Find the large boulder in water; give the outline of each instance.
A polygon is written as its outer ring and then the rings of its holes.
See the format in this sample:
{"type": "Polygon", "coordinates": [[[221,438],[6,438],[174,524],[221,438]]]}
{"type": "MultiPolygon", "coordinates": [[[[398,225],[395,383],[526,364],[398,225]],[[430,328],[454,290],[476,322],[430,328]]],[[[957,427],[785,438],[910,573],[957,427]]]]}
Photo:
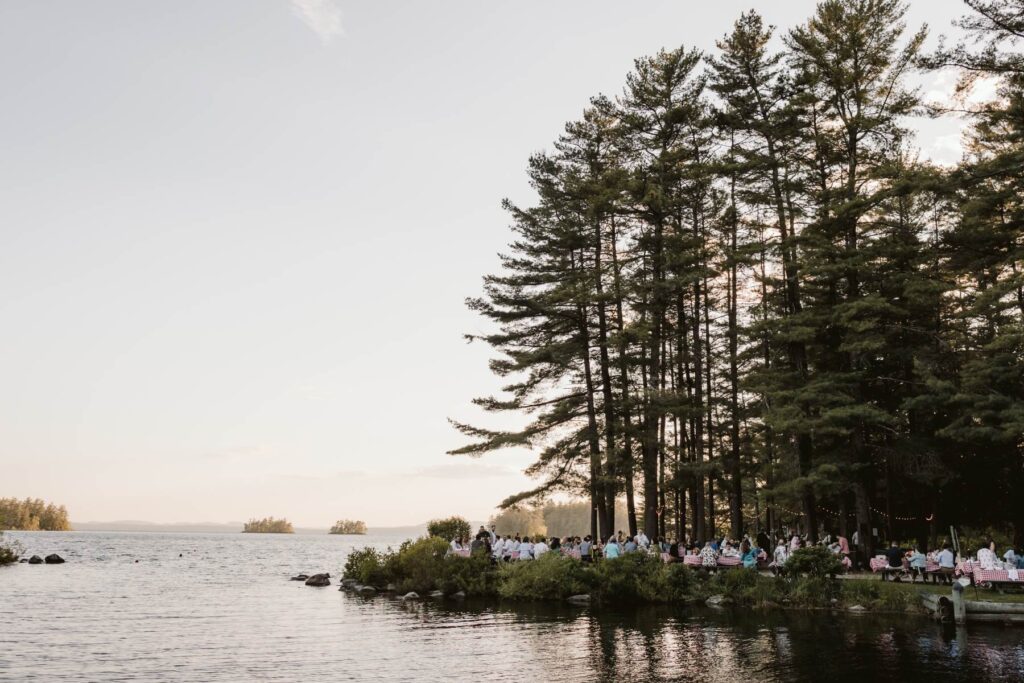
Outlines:
{"type": "Polygon", "coordinates": [[[44,560],[46,564],[60,564],[66,561],[60,556],[56,554],[51,554],[46,556],[44,560]]]}
{"type": "Polygon", "coordinates": [[[42,558],[37,555],[33,555],[28,561],[29,564],[41,564],[44,562],[42,558]]]}
{"type": "Polygon", "coordinates": [[[330,580],[329,573],[319,573],[311,576],[305,581],[305,585],[320,587],[330,585],[330,580]]]}

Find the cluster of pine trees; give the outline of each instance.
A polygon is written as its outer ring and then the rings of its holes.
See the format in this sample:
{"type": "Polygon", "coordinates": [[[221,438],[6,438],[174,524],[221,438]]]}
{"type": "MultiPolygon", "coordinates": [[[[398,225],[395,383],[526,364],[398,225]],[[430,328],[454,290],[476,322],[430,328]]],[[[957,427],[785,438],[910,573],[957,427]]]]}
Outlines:
{"type": "Polygon", "coordinates": [[[38,499],[27,498],[23,500],[12,498],[0,498],[0,530],[6,529],[15,530],[30,530],[69,531],[71,527],[66,508],[38,499]]]}
{"type": "Polygon", "coordinates": [[[521,431],[497,431],[455,422],[472,443],[451,452],[475,456],[506,447],[530,447],[539,457],[527,470],[540,484],[501,503],[506,508],[560,491],[590,497],[592,533],[607,536],[619,527],[694,539],[790,524],[814,536],[823,528],[859,536],[863,552],[873,552],[873,534],[931,540],[948,524],[1012,525],[1018,546],[1024,539],[1024,288],[1024,59],[1014,48],[1024,36],[1024,0],[967,0],[966,42],[924,53],[925,30],[908,31],[902,0],[824,0],[808,21],[776,39],[756,11],[743,14],[711,55],[680,47],[637,60],[620,97],[597,96],[547,152],[531,157],[527,170],[538,201],[527,207],[505,203],[516,238],[470,307],[494,323],[495,332],[478,337],[498,351],[490,369],[507,380],[504,396],[475,399],[485,410],[528,415],[521,431]],[[970,119],[963,159],[954,169],[922,161],[914,146],[913,117],[952,113],[970,119]],[[959,68],[961,96],[978,77],[997,82],[995,101],[969,108],[966,98],[948,103],[945,113],[906,84],[912,71],[959,68]],[[626,498],[626,525],[615,517],[615,501],[626,498]]]}

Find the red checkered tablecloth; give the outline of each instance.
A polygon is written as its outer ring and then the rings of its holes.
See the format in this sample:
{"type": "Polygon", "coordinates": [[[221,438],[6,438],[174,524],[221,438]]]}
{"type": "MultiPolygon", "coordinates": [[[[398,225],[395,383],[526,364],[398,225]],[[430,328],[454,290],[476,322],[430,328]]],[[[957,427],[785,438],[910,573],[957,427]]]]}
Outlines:
{"type": "Polygon", "coordinates": [[[878,557],[874,557],[869,560],[869,564],[872,572],[878,572],[883,570],[889,568],[889,564],[887,559],[878,557]]]}
{"type": "Polygon", "coordinates": [[[999,582],[1024,582],[1024,572],[1018,572],[1018,579],[1010,579],[1008,570],[987,570],[979,568],[975,568],[973,572],[973,576],[975,583],[999,582]]]}

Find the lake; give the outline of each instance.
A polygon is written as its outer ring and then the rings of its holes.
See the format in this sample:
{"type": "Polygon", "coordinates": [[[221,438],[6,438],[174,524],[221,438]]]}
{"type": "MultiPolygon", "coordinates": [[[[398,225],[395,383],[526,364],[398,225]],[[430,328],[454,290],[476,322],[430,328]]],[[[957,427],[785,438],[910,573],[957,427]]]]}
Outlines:
{"type": "Polygon", "coordinates": [[[1024,631],[974,626],[957,631],[922,618],[818,613],[741,613],[661,607],[626,609],[575,608],[562,604],[507,604],[443,601],[407,603],[388,598],[364,599],[329,588],[313,588],[287,579],[293,574],[329,571],[335,578],[352,547],[397,545],[403,538],[392,535],[343,536],[78,532],[7,532],[6,538],[20,540],[29,555],[57,552],[69,561],[62,565],[13,565],[0,570],[0,681],[318,681],[359,680],[700,681],[973,681],[1024,681],[1024,631]]]}

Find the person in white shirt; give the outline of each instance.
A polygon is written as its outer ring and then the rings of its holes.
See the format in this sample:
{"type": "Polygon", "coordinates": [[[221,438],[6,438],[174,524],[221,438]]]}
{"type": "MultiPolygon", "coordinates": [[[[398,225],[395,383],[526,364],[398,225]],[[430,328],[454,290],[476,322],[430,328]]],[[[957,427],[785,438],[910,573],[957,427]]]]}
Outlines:
{"type": "Polygon", "coordinates": [[[525,536],[519,545],[519,560],[522,561],[532,560],[533,545],[530,541],[529,536],[525,536]]]}
{"type": "Polygon", "coordinates": [[[1011,547],[1004,553],[1003,558],[1009,568],[1016,568],[1018,558],[1013,548],[1011,547]]]}
{"type": "Polygon", "coordinates": [[[997,557],[994,549],[995,545],[992,541],[988,547],[984,547],[980,548],[977,554],[977,559],[983,570],[991,570],[996,569],[997,557]]]}
{"type": "Polygon", "coordinates": [[[504,545],[505,542],[503,538],[497,536],[496,539],[492,545],[492,556],[496,561],[500,561],[503,557],[504,545]]]}
{"type": "Polygon", "coordinates": [[[542,537],[533,547],[533,553],[534,559],[539,559],[545,553],[549,551],[549,548],[542,537]]]}
{"type": "Polygon", "coordinates": [[[642,530],[636,535],[636,542],[638,546],[642,549],[647,549],[651,544],[650,540],[642,530]]]}
{"type": "Polygon", "coordinates": [[[737,549],[734,548],[728,540],[723,545],[721,552],[721,556],[726,557],[739,557],[740,555],[737,549]]]}
{"type": "Polygon", "coordinates": [[[776,575],[780,573],[788,558],[788,552],[786,542],[782,539],[780,539],[777,546],[774,551],[773,558],[771,565],[772,570],[776,575]]]}
{"type": "Polygon", "coordinates": [[[456,537],[450,543],[450,551],[458,551],[462,550],[462,545],[460,542],[460,538],[456,537]]]}
{"type": "Polygon", "coordinates": [[[512,559],[513,553],[517,553],[519,551],[520,541],[514,538],[510,538],[505,540],[504,549],[504,558],[508,561],[512,559]]]}

